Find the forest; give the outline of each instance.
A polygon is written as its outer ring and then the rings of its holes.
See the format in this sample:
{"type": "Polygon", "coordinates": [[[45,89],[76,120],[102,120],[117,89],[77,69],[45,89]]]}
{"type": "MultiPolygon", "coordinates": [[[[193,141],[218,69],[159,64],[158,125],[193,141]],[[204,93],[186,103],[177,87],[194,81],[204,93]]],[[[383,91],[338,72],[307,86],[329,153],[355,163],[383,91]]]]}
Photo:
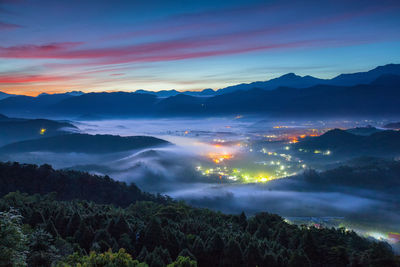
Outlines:
{"type": "Polygon", "coordinates": [[[287,223],[282,217],[265,212],[249,216],[244,213],[238,214],[227,214],[193,207],[165,196],[144,193],[134,185],[115,181],[109,177],[92,175],[84,172],[55,170],[49,165],[40,166],[14,163],[0,163],[0,172],[0,266],[182,266],[400,266],[399,259],[394,255],[390,246],[386,243],[360,237],[355,232],[340,228],[317,228],[304,225],[298,226],[287,223]]]}

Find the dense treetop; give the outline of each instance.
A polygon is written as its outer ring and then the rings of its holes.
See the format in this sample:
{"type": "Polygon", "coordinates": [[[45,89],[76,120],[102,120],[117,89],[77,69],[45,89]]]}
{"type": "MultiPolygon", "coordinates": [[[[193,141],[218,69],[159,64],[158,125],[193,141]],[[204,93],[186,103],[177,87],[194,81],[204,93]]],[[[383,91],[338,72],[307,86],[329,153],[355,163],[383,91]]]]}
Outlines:
{"type": "MultiPolygon", "coordinates": [[[[355,233],[344,229],[318,229],[313,227],[297,226],[286,223],[280,216],[267,213],[260,213],[248,218],[244,213],[237,215],[229,215],[204,209],[193,208],[183,203],[142,193],[137,187],[123,184],[106,177],[100,177],[78,172],[55,171],[48,166],[23,165],[7,163],[0,168],[0,180],[4,182],[7,172],[16,180],[18,176],[20,181],[8,189],[12,191],[23,191],[32,195],[16,192],[9,193],[0,200],[0,242],[7,245],[0,248],[0,265],[11,266],[15,263],[22,267],[25,261],[29,266],[49,266],[56,264],[60,266],[145,266],[144,263],[150,266],[223,266],[399,266],[390,248],[386,243],[373,241],[362,238],[355,233]],[[50,177],[64,182],[64,187],[48,186],[50,177]],[[121,195],[131,195],[131,199],[113,197],[117,192],[121,195]],[[80,186],[87,187],[86,193],[76,193],[80,186]],[[27,184],[33,183],[33,186],[23,186],[23,181],[27,184]],[[96,187],[98,191],[89,189],[89,187],[96,187]],[[44,195],[52,191],[59,192],[44,195]]],[[[2,183],[2,193],[6,194],[2,183]]]]}

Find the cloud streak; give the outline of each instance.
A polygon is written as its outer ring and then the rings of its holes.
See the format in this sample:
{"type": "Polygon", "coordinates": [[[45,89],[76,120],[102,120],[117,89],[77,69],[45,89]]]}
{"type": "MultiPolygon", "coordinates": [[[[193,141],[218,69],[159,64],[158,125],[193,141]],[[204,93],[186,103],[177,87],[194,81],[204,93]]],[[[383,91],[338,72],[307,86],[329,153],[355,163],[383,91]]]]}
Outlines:
{"type": "Polygon", "coordinates": [[[12,30],[20,28],[22,28],[22,26],[20,25],[9,23],[4,22],[0,21],[0,31],[3,30],[12,30]]]}
{"type": "MultiPolygon", "coordinates": [[[[310,1],[283,1],[268,3],[241,2],[212,4],[206,1],[201,8],[193,4],[193,8],[171,9],[151,12],[149,17],[140,13],[140,5],[134,7],[138,21],[126,16],[128,10],[121,9],[125,5],[117,5],[105,20],[103,12],[96,12],[109,6],[106,2],[99,1],[96,10],[88,10],[90,5],[84,4],[69,6],[66,10],[75,12],[81,19],[78,24],[72,17],[57,13],[42,17],[37,16],[40,12],[64,10],[65,5],[55,2],[48,2],[49,8],[33,7],[31,11],[29,1],[17,6],[8,1],[7,7],[12,13],[12,20],[15,24],[0,21],[0,29],[6,38],[0,44],[0,59],[5,59],[15,71],[11,74],[0,76],[1,90],[11,90],[9,84],[20,84],[35,85],[41,83],[54,87],[68,81],[90,88],[101,84],[106,85],[119,81],[118,88],[130,88],[137,81],[141,81],[155,70],[165,76],[159,79],[170,80],[176,79],[176,89],[184,90],[182,84],[190,84],[200,80],[197,72],[176,77],[176,65],[185,65],[184,71],[189,72],[192,66],[203,61],[223,62],[218,66],[208,65],[209,72],[220,73],[224,61],[227,73],[244,73],[237,63],[235,71],[229,61],[237,58],[252,59],[256,54],[260,56],[255,67],[259,69],[266,68],[270,69],[286,60],[285,65],[296,65],[288,62],[294,54],[307,53],[312,57],[313,51],[392,41],[398,41],[398,19],[389,16],[400,8],[398,1],[367,1],[363,3],[339,1],[322,3],[310,1]],[[278,55],[285,60],[266,61],[265,58],[274,58],[278,55]],[[26,68],[34,69],[34,74],[24,74],[26,68]],[[382,15],[389,15],[383,23],[382,15]]],[[[212,87],[216,85],[205,81],[195,89],[212,87]]],[[[10,69],[0,66],[0,72],[9,73],[10,69]]],[[[321,61],[323,57],[318,57],[317,65],[328,65],[321,61]]],[[[246,75],[260,77],[260,72],[246,75]]],[[[172,1],[171,6],[181,6],[176,2],[172,1]]],[[[332,53],[325,52],[328,59],[332,53]]],[[[154,90],[158,88],[144,88],[154,90]]],[[[221,83],[219,87],[227,84],[221,83]]],[[[194,85],[187,88],[193,89],[194,85]]]]}
{"type": "Polygon", "coordinates": [[[42,75],[22,74],[11,74],[3,75],[5,74],[1,75],[0,76],[0,84],[13,84],[34,83],[44,83],[60,81],[67,81],[71,79],[71,77],[60,76],[42,75]]]}

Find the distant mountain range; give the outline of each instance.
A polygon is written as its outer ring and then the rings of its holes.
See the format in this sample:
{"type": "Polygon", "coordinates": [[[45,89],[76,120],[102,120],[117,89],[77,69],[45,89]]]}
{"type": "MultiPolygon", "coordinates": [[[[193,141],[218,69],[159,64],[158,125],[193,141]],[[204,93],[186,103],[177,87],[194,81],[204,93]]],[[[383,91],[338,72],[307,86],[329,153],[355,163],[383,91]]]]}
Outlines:
{"type": "Polygon", "coordinates": [[[359,127],[347,129],[346,132],[356,135],[368,136],[369,135],[379,132],[383,131],[383,130],[373,127],[370,125],[369,125],[365,127],[359,127]]]}
{"type": "Polygon", "coordinates": [[[172,89],[172,90],[151,91],[145,90],[136,90],[135,93],[139,93],[150,94],[155,95],[159,97],[166,97],[175,96],[181,94],[183,94],[193,96],[203,96],[207,97],[208,96],[212,96],[216,95],[216,91],[212,89],[205,89],[201,91],[183,91],[183,92],[172,89]]]}
{"type": "Polygon", "coordinates": [[[13,96],[16,96],[12,94],[3,93],[5,92],[0,92],[0,100],[13,96]]]}
{"type": "Polygon", "coordinates": [[[260,113],[279,116],[306,115],[336,116],[351,115],[387,115],[400,114],[399,98],[400,94],[400,64],[391,64],[379,67],[370,71],[351,74],[343,74],[328,80],[320,79],[309,76],[300,77],[294,74],[287,74],[272,80],[232,86],[215,91],[208,89],[201,92],[188,92],[180,93],[174,90],[155,92],[141,90],[134,92],[91,93],[73,92],[53,95],[43,94],[37,97],[21,96],[8,97],[0,100],[0,112],[17,116],[69,116],[85,118],[151,116],[193,116],[230,115],[260,113]]]}
{"type": "Polygon", "coordinates": [[[391,129],[400,129],[400,122],[392,122],[394,123],[389,123],[384,126],[384,128],[391,129]]]}
{"type": "Polygon", "coordinates": [[[174,96],[180,94],[184,94],[194,96],[209,96],[225,94],[241,90],[249,90],[257,88],[265,90],[273,90],[282,87],[301,88],[305,88],[317,85],[349,86],[361,84],[368,84],[383,75],[389,74],[396,75],[400,75],[400,64],[389,64],[384,66],[380,66],[367,72],[362,72],[347,74],[341,74],[331,79],[321,79],[310,76],[299,76],[293,73],[289,73],[273,79],[265,81],[260,81],[240,84],[216,90],[208,89],[201,91],[187,91],[181,92],[174,90],[167,90],[155,92],[143,90],[135,91],[139,93],[148,93],[156,95],[160,97],[165,97],[174,96]]]}

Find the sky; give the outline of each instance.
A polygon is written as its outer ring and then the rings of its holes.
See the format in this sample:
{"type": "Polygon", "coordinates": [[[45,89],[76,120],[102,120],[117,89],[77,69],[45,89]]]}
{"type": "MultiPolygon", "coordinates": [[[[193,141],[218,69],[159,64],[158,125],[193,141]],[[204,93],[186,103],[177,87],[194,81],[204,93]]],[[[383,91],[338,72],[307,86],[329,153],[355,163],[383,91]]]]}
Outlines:
{"type": "Polygon", "coordinates": [[[292,1],[206,0],[148,0],[144,1],[64,0],[0,0],[0,91],[14,94],[37,95],[41,93],[56,93],[78,90],[86,92],[104,91],[167,90],[201,90],[207,88],[217,89],[236,84],[268,80],[290,72],[300,75],[310,75],[322,78],[330,78],[342,73],[364,71],[389,63],[400,63],[400,0],[373,0],[353,1],[345,0],[325,1],[316,0],[292,1]]]}

